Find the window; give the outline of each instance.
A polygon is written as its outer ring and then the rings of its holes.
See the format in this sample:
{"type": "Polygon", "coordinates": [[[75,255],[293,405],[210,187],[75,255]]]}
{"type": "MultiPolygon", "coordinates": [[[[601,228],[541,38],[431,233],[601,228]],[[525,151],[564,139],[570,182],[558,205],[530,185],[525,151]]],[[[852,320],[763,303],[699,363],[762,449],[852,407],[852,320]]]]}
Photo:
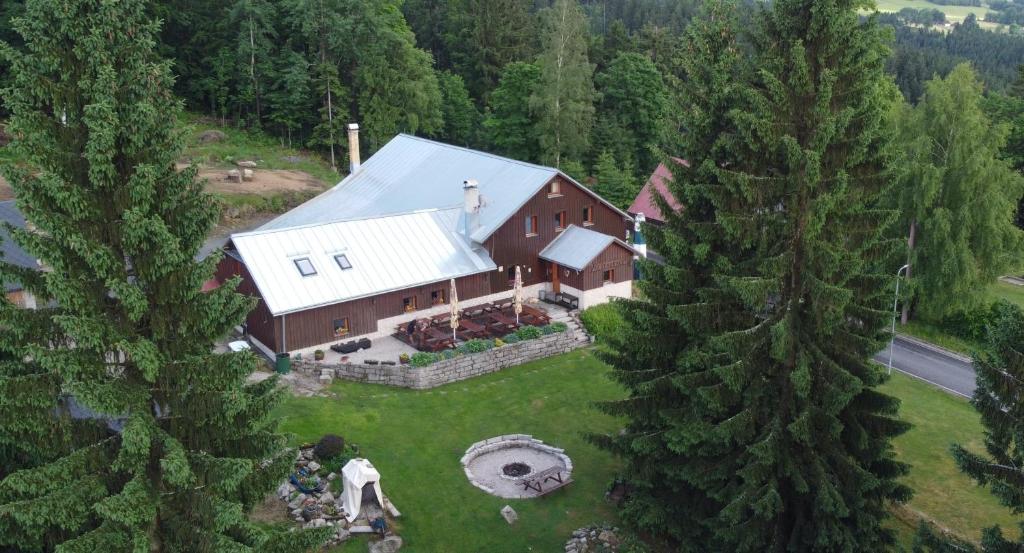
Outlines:
{"type": "Polygon", "coordinates": [[[606,284],[612,282],[614,279],[614,272],[613,268],[608,270],[603,271],[603,282],[606,284]]]}
{"type": "Polygon", "coordinates": [[[406,312],[416,311],[417,307],[416,296],[409,297],[403,298],[403,310],[406,312]]]}
{"type": "Polygon", "coordinates": [[[555,197],[561,195],[560,190],[560,181],[556,179],[549,182],[548,193],[548,197],[555,197]]]}
{"type": "Polygon", "coordinates": [[[510,266],[507,271],[507,278],[510,283],[514,282],[515,278],[515,266],[510,266]]]}
{"type": "Polygon", "coordinates": [[[538,234],[538,217],[535,215],[528,215],[525,219],[525,230],[527,236],[532,236],[538,234]]]}
{"type": "Polygon", "coordinates": [[[344,336],[348,334],[350,330],[348,317],[334,320],[333,324],[334,336],[339,337],[344,336]]]}
{"type": "Polygon", "coordinates": [[[431,293],[431,305],[440,305],[445,303],[445,294],[443,289],[436,290],[431,293]]]}
{"type": "Polygon", "coordinates": [[[554,218],[555,222],[556,230],[561,230],[567,227],[567,211],[563,210],[556,213],[554,218]]]}
{"type": "Polygon", "coordinates": [[[352,265],[348,259],[346,254],[337,254],[334,258],[340,268],[343,270],[351,269],[352,265]]]}
{"type": "Polygon", "coordinates": [[[300,273],[304,277],[312,276],[318,274],[309,258],[301,258],[293,260],[300,273]]]}
{"type": "Polygon", "coordinates": [[[589,205],[583,208],[583,222],[584,226],[594,225],[594,205],[589,205]]]}

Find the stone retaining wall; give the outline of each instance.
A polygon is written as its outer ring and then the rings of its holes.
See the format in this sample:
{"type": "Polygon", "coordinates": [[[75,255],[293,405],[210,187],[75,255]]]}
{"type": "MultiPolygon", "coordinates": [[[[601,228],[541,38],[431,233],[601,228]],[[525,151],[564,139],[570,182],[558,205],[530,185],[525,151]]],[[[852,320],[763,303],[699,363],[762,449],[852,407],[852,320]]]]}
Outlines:
{"type": "Polygon", "coordinates": [[[439,361],[426,367],[413,367],[409,365],[373,365],[346,363],[342,364],[329,364],[306,360],[293,361],[293,370],[320,376],[324,370],[332,371],[335,378],[354,381],[417,389],[429,389],[445,384],[499,371],[506,368],[574,350],[587,344],[574,339],[573,331],[569,330],[476,353],[439,361]]]}

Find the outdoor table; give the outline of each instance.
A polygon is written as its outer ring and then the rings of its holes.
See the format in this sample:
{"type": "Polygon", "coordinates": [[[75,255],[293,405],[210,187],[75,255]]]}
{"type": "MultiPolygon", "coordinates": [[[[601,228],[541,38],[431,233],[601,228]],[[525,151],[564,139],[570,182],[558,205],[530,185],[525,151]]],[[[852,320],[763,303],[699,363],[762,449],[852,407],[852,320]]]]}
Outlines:
{"type": "Polygon", "coordinates": [[[508,328],[509,329],[515,329],[518,325],[514,319],[510,318],[499,312],[490,313],[490,317],[496,321],[499,324],[508,328]]]}
{"type": "Polygon", "coordinates": [[[462,319],[459,325],[475,335],[478,335],[485,331],[485,327],[470,320],[462,319]]]}
{"type": "Polygon", "coordinates": [[[447,346],[452,344],[453,338],[451,334],[434,327],[431,327],[426,330],[427,335],[434,341],[438,349],[442,349],[447,346]]]}

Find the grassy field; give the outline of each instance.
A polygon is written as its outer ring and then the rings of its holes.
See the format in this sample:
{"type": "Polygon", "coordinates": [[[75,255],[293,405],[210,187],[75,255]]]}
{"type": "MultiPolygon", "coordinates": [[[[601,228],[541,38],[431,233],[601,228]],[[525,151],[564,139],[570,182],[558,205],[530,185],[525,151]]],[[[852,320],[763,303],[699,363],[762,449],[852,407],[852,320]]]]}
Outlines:
{"type": "MultiPolygon", "coordinates": [[[[316,440],[324,433],[337,433],[360,445],[362,452],[382,473],[382,487],[403,514],[397,529],[409,552],[463,552],[560,551],[573,530],[595,522],[615,520],[614,509],[602,498],[619,465],[613,457],[584,441],[584,432],[614,432],[621,423],[592,409],[594,401],[620,397],[624,391],[606,377],[608,368],[585,351],[578,351],[425,392],[346,382],[336,383],[330,388],[337,398],[291,398],[279,411],[284,430],[295,434],[299,442],[316,440]],[[458,461],[468,447],[477,440],[509,433],[527,433],[566,450],[574,461],[573,485],[538,500],[511,500],[492,497],[469,484],[458,461]],[[498,511],[508,503],[519,513],[519,521],[512,527],[501,518],[498,511]]],[[[365,540],[352,540],[342,551],[365,551],[365,540]]]]}
{"type": "Polygon", "coordinates": [[[987,7],[967,6],[943,5],[934,4],[923,0],[876,0],[876,6],[878,11],[883,12],[898,12],[904,8],[927,9],[937,9],[945,13],[948,20],[952,22],[961,21],[966,18],[968,14],[974,13],[980,21],[990,11],[987,7]]]}
{"type": "Polygon", "coordinates": [[[987,293],[988,298],[992,301],[999,300],[1006,300],[1019,306],[1024,310],[1024,286],[1015,285],[999,281],[988,288],[987,293]]]}
{"type": "MultiPolygon", "coordinates": [[[[949,445],[958,443],[974,451],[984,452],[982,428],[977,413],[965,400],[955,397],[921,381],[899,373],[894,373],[892,379],[881,387],[883,391],[901,399],[901,418],[915,426],[894,442],[900,459],[911,464],[912,468],[905,482],[916,491],[908,506],[910,513],[920,515],[955,532],[966,539],[977,541],[983,528],[997,524],[1003,527],[1004,532],[1016,534],[1016,522],[1023,519],[1015,517],[985,489],[977,486],[957,469],[949,452],[949,445]]],[[[904,525],[900,532],[905,536],[912,534],[914,528],[904,525]]]]}

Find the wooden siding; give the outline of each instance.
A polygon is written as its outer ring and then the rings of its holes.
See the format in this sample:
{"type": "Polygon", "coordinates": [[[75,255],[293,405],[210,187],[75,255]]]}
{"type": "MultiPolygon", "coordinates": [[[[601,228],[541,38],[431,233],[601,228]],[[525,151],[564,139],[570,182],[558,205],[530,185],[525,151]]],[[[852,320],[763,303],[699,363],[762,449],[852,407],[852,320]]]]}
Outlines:
{"type": "Polygon", "coordinates": [[[233,257],[226,255],[219,262],[215,275],[218,282],[223,283],[237,275],[242,277],[237,291],[258,300],[257,306],[247,315],[245,323],[247,331],[254,337],[269,348],[278,351],[280,338],[279,323],[271,314],[245,265],[233,257]]]}
{"type": "Polygon", "coordinates": [[[557,236],[555,215],[564,209],[567,213],[567,225],[572,224],[624,239],[627,228],[631,228],[623,216],[572,183],[556,176],[560,183],[560,195],[549,198],[547,185],[525,204],[484,243],[485,248],[500,270],[491,274],[490,282],[491,288],[495,293],[511,288],[511,282],[507,276],[508,267],[521,265],[524,286],[548,281],[547,272],[547,263],[539,259],[538,253],[557,236]],[[526,216],[537,215],[539,227],[536,236],[526,236],[525,227],[526,216]],[[583,208],[592,205],[594,209],[594,225],[583,225],[583,208]]]}
{"type": "Polygon", "coordinates": [[[614,271],[613,282],[618,283],[633,280],[633,255],[631,251],[617,243],[613,243],[594,259],[583,271],[578,273],[574,270],[560,267],[560,279],[562,284],[581,290],[590,290],[598,288],[604,285],[603,272],[610,269],[614,271]]]}
{"type": "MultiPolygon", "coordinates": [[[[284,333],[287,339],[284,345],[289,351],[344,340],[334,337],[333,321],[347,317],[349,321],[349,337],[377,332],[377,320],[398,316],[404,313],[403,298],[415,296],[418,309],[430,308],[431,291],[443,290],[445,299],[449,299],[450,282],[446,280],[416,287],[307,310],[278,317],[284,319],[284,333]]],[[[489,279],[485,273],[455,279],[460,301],[490,294],[489,279]]]]}

